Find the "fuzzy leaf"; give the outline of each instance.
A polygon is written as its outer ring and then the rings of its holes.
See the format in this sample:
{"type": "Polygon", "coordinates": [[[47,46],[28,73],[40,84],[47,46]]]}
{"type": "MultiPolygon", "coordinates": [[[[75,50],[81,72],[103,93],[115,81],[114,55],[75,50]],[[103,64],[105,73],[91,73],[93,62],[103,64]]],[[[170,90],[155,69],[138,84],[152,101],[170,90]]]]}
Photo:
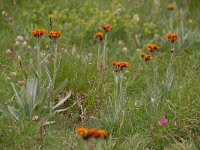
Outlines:
{"type": "Polygon", "coordinates": [[[48,97],[52,100],[55,100],[58,95],[65,87],[67,83],[67,79],[65,79],[57,88],[53,93],[51,97],[48,97]]]}
{"type": "Polygon", "coordinates": [[[18,110],[11,106],[8,106],[8,109],[9,111],[16,120],[20,119],[19,118],[19,114],[18,110]]]}
{"type": "Polygon", "coordinates": [[[58,113],[66,111],[75,105],[77,102],[74,102],[72,105],[64,109],[59,109],[55,111],[54,112],[54,113],[58,113]]]}
{"type": "Polygon", "coordinates": [[[11,83],[15,96],[19,107],[23,108],[23,103],[19,96],[13,83],[11,83]]]}

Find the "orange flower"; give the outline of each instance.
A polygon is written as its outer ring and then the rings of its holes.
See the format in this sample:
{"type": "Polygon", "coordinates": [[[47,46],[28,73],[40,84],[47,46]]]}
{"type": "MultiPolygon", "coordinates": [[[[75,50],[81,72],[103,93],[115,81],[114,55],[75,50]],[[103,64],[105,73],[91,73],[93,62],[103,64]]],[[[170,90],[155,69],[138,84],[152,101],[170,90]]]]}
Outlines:
{"type": "Polygon", "coordinates": [[[97,31],[95,36],[98,41],[102,41],[103,39],[103,33],[99,31],[98,33],[97,31]]]}
{"type": "Polygon", "coordinates": [[[86,128],[76,128],[76,132],[82,136],[83,136],[87,135],[88,131],[86,128]]]}
{"type": "Polygon", "coordinates": [[[97,138],[102,138],[106,139],[108,136],[108,134],[106,130],[97,130],[95,133],[94,137],[97,138]]]}
{"type": "Polygon", "coordinates": [[[124,67],[129,67],[130,65],[130,63],[128,62],[124,62],[124,67]]]}
{"type": "Polygon", "coordinates": [[[172,43],[176,41],[178,39],[178,35],[174,33],[167,33],[166,35],[169,41],[173,42],[172,43]]]}
{"type": "Polygon", "coordinates": [[[129,67],[130,65],[130,63],[128,62],[112,62],[112,65],[116,67],[129,67]]]}
{"type": "Polygon", "coordinates": [[[151,59],[153,57],[150,55],[146,55],[144,59],[146,60],[144,61],[147,61],[151,59]]]}
{"type": "Polygon", "coordinates": [[[171,11],[174,10],[174,5],[172,4],[168,4],[167,9],[171,11]]]}
{"type": "Polygon", "coordinates": [[[52,31],[49,33],[49,37],[52,38],[59,38],[61,36],[61,32],[59,31],[52,31]]]}
{"type": "Polygon", "coordinates": [[[112,28],[113,27],[109,24],[105,25],[104,24],[103,29],[107,32],[109,32],[112,28]]]}
{"type": "Polygon", "coordinates": [[[160,47],[154,44],[150,44],[152,43],[148,44],[146,47],[150,52],[154,52],[152,51],[156,50],[160,49],[160,47]]]}
{"type": "Polygon", "coordinates": [[[128,62],[114,62],[116,61],[112,62],[112,64],[115,68],[115,72],[119,72],[123,70],[123,68],[129,67],[130,65],[130,63],[128,62]]]}
{"type": "Polygon", "coordinates": [[[146,62],[152,58],[152,56],[144,53],[145,52],[141,52],[140,55],[146,62]]]}
{"type": "Polygon", "coordinates": [[[141,52],[140,55],[142,58],[145,58],[146,54],[143,52],[141,52]]]}
{"type": "Polygon", "coordinates": [[[32,34],[33,36],[38,38],[39,37],[45,34],[46,32],[46,30],[44,29],[36,29],[32,31],[32,34]]]}
{"type": "Polygon", "coordinates": [[[97,129],[95,128],[91,128],[93,129],[89,129],[87,133],[84,137],[84,139],[87,139],[93,136],[94,136],[97,131],[97,129]]]}

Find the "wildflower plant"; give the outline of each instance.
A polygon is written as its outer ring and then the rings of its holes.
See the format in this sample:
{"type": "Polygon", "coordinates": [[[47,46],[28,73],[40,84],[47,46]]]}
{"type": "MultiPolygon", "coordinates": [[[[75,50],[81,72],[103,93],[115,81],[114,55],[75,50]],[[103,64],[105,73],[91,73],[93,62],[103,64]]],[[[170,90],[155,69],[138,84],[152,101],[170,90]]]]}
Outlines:
{"type": "Polygon", "coordinates": [[[112,27],[110,24],[106,24],[108,25],[104,25],[102,28],[104,29],[105,33],[104,35],[104,33],[100,31],[96,32],[95,37],[98,42],[98,46],[97,59],[98,57],[97,64],[97,69],[99,70],[104,69],[106,68],[107,58],[108,49],[107,48],[108,36],[112,27]],[[101,52],[101,46],[103,43],[103,49],[101,52]]]}
{"type": "Polygon", "coordinates": [[[160,47],[154,44],[148,43],[150,44],[147,44],[146,48],[150,53],[150,55],[143,52],[140,53],[141,58],[144,60],[145,64],[146,75],[147,91],[147,95],[150,100],[152,105],[157,107],[159,103],[159,101],[162,95],[159,84],[158,80],[158,69],[157,64],[156,64],[154,59],[152,59],[160,48],[160,47]],[[149,65],[149,61],[151,60],[152,62],[152,68],[153,74],[151,74],[151,65],[149,65]]]}
{"type": "Polygon", "coordinates": [[[108,50],[107,48],[108,36],[109,35],[111,28],[112,30],[112,26],[109,24],[107,24],[103,26],[103,28],[105,31],[105,37],[103,49],[102,58],[102,63],[104,69],[106,66],[107,56],[108,50]]]}
{"type": "Polygon", "coordinates": [[[166,36],[170,44],[170,49],[171,47],[170,53],[171,51],[170,58],[166,72],[166,78],[164,84],[165,91],[167,94],[170,90],[171,89],[174,78],[174,71],[173,64],[175,60],[174,58],[175,56],[176,50],[175,52],[174,44],[177,40],[178,39],[178,35],[174,33],[167,33],[166,36]]]}
{"type": "Polygon", "coordinates": [[[41,67],[40,52],[40,42],[41,36],[43,36],[46,32],[46,30],[44,29],[36,29],[31,32],[34,37],[36,38],[37,42],[37,63],[38,67],[37,65],[37,71],[39,79],[39,83],[41,79],[41,67]]]}
{"type": "Polygon", "coordinates": [[[97,117],[92,116],[91,118],[91,122],[96,125],[103,126],[104,128],[108,128],[111,130],[120,130],[124,122],[125,112],[125,106],[126,102],[125,93],[125,89],[123,85],[124,74],[124,70],[131,65],[130,64],[129,62],[119,62],[113,61],[115,62],[112,62],[113,67],[114,83],[114,94],[112,99],[110,99],[108,107],[106,111],[105,112],[101,112],[100,119],[95,118],[97,117]]]}
{"type": "Polygon", "coordinates": [[[0,104],[0,111],[4,114],[17,120],[19,120],[22,118],[28,118],[29,120],[32,119],[33,114],[37,112],[38,113],[40,113],[42,110],[43,105],[44,105],[47,98],[47,90],[44,88],[38,86],[38,79],[29,76],[26,83],[26,86],[22,86],[20,90],[21,91],[17,91],[15,85],[12,83],[11,83],[15,96],[18,108],[17,106],[17,108],[7,105],[0,104]],[[38,89],[39,88],[41,89],[38,89]]]}
{"type": "Polygon", "coordinates": [[[103,32],[99,31],[97,33],[96,31],[95,37],[98,43],[97,58],[97,69],[100,70],[101,70],[102,66],[102,58],[101,49],[103,38],[103,34],[104,36],[103,32]]]}

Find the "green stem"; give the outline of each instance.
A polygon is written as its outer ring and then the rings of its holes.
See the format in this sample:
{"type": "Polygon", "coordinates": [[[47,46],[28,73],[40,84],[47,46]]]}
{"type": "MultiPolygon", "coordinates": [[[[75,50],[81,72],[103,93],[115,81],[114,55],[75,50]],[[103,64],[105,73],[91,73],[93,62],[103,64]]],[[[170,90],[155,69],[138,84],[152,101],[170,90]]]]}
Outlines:
{"type": "Polygon", "coordinates": [[[56,76],[57,70],[57,55],[58,47],[57,40],[55,40],[54,44],[55,48],[54,57],[54,69],[53,74],[52,87],[52,91],[54,89],[56,76]]]}
{"type": "Polygon", "coordinates": [[[116,111],[117,109],[118,105],[117,107],[118,103],[118,83],[119,79],[118,72],[116,75],[115,73],[114,71],[114,93],[115,107],[116,111]]]}
{"type": "MultiPolygon", "coordinates": [[[[148,62],[146,62],[145,66],[146,70],[145,68],[146,72],[146,76],[147,90],[147,94],[149,94],[149,89],[150,89],[149,84],[149,75],[148,66],[148,62]]],[[[147,95],[149,96],[151,95],[147,95]]]]}
{"type": "Polygon", "coordinates": [[[37,59],[38,63],[37,61],[38,65],[37,63],[38,67],[37,69],[38,71],[38,84],[39,90],[40,92],[41,82],[41,68],[40,55],[40,37],[37,37],[37,59]]]}
{"type": "Polygon", "coordinates": [[[97,55],[97,69],[100,70],[101,68],[101,58],[100,53],[101,43],[99,41],[98,45],[98,49],[97,52],[98,50],[97,55]]]}
{"type": "Polygon", "coordinates": [[[119,102],[120,107],[123,107],[124,103],[123,98],[123,73],[121,70],[119,76],[120,74],[120,86],[119,84],[120,88],[120,92],[119,95],[120,93],[119,98],[120,99],[119,102]]]}
{"type": "Polygon", "coordinates": [[[102,60],[103,58],[102,62],[103,64],[102,65],[104,70],[106,66],[107,53],[107,49],[106,48],[107,42],[108,34],[105,35],[104,46],[103,50],[103,54],[102,58],[103,56],[102,60]]]}

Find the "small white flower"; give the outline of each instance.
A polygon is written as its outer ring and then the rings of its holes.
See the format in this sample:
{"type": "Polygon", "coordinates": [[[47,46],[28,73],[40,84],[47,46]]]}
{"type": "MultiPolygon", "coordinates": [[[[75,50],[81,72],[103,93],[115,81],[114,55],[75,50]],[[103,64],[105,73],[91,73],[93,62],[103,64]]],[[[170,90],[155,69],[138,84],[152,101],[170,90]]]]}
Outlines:
{"type": "Polygon", "coordinates": [[[7,80],[11,80],[11,78],[9,77],[7,77],[7,80]]]}
{"type": "Polygon", "coordinates": [[[3,16],[7,17],[8,15],[9,14],[5,11],[2,11],[2,16],[3,16]]]}
{"type": "Polygon", "coordinates": [[[22,43],[22,47],[26,47],[27,45],[27,41],[25,41],[22,43]]]}
{"type": "Polygon", "coordinates": [[[12,76],[16,76],[16,72],[15,71],[10,73],[12,76]]]}
{"type": "Polygon", "coordinates": [[[16,41],[14,45],[17,46],[19,45],[19,41],[16,41]]]}
{"type": "Polygon", "coordinates": [[[29,45],[26,47],[29,49],[33,48],[29,45]]]}
{"type": "Polygon", "coordinates": [[[127,47],[123,47],[122,50],[124,51],[128,51],[128,48],[127,47]]]}
{"type": "Polygon", "coordinates": [[[133,18],[133,22],[134,21],[138,22],[140,20],[139,15],[140,14],[134,14],[133,18]]]}
{"type": "Polygon", "coordinates": [[[118,45],[123,45],[124,44],[122,40],[119,40],[118,43],[118,45]]]}
{"type": "Polygon", "coordinates": [[[141,52],[141,50],[139,49],[135,50],[138,52],[141,52]]]}

